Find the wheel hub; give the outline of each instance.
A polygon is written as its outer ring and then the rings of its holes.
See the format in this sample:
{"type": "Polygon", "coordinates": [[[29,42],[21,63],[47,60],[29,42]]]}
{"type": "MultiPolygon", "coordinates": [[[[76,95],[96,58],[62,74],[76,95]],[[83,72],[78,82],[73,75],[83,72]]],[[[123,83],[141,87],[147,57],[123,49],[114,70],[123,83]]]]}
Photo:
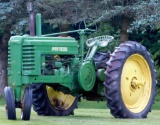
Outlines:
{"type": "Polygon", "coordinates": [[[138,87],[135,81],[137,78],[135,77],[133,77],[131,81],[131,89],[132,91],[136,91],[137,87],[138,87]]]}
{"type": "Polygon", "coordinates": [[[133,92],[137,90],[138,89],[140,89],[141,85],[143,88],[144,85],[145,84],[141,82],[143,81],[138,81],[138,78],[135,76],[134,75],[131,79],[130,86],[130,88],[133,92]]]}

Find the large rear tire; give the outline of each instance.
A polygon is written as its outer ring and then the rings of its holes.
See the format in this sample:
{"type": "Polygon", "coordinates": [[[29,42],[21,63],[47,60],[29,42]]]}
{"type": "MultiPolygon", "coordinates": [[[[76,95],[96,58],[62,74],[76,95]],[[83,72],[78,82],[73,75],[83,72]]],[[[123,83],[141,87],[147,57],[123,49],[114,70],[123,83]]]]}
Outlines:
{"type": "Polygon", "coordinates": [[[106,90],[105,94],[107,99],[107,104],[110,109],[111,114],[115,117],[118,118],[146,118],[149,111],[150,112],[151,111],[151,107],[154,102],[154,97],[156,93],[156,74],[154,68],[153,60],[151,58],[149,53],[144,46],[136,42],[129,41],[129,42],[122,43],[119,47],[117,47],[111,56],[110,60],[107,63],[108,67],[107,65],[106,75],[107,77],[104,83],[105,88],[106,90]]]}
{"type": "Polygon", "coordinates": [[[77,97],[75,97],[69,94],[64,94],[63,92],[59,91],[57,91],[53,88],[44,84],[34,84],[33,86],[32,84],[33,99],[34,111],[36,111],[38,115],[53,116],[64,116],[73,114],[74,109],[77,108],[78,99],[78,95],[77,97]]]}

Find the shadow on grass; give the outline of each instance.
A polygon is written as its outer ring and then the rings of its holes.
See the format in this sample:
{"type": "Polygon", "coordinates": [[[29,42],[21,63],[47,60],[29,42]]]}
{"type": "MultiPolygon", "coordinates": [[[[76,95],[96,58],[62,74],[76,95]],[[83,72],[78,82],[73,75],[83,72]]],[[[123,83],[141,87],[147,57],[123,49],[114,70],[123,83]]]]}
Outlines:
{"type": "MultiPolygon", "coordinates": [[[[82,101],[78,103],[78,108],[91,109],[108,109],[107,104],[106,106],[106,101],[102,101],[98,102],[94,101],[89,101],[82,99],[82,101]]],[[[153,110],[160,110],[160,101],[159,100],[157,101],[156,99],[155,104],[153,104],[152,109],[153,110]]],[[[5,105],[5,102],[3,97],[0,97],[0,105],[3,106],[5,105]]]]}

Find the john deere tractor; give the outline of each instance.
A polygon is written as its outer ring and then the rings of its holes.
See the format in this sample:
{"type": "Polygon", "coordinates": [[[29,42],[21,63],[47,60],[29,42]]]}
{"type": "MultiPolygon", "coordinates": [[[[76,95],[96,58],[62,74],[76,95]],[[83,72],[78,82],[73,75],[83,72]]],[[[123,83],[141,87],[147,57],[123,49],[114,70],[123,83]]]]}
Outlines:
{"type": "Polygon", "coordinates": [[[21,108],[21,120],[30,120],[31,109],[32,103],[34,111],[39,115],[52,116],[62,116],[73,115],[78,103],[82,96],[84,99],[97,101],[102,100],[107,100],[107,105],[110,109],[110,113],[116,118],[146,118],[149,111],[151,111],[151,107],[154,101],[156,83],[154,65],[149,53],[144,46],[139,43],[132,41],[128,41],[115,48],[115,50],[112,54],[108,51],[104,52],[97,51],[98,48],[105,47],[113,40],[113,37],[107,35],[91,38],[85,41],[85,33],[96,31],[87,27],[72,31],[56,33],[44,35],[41,34],[41,14],[36,14],[36,35],[30,34],[32,35],[14,36],[9,39],[8,58],[8,85],[4,90],[5,97],[7,118],[11,120],[16,120],[16,112],[15,108],[21,108]],[[75,33],[75,32],[79,34],[80,41],[70,37],[60,37],[61,34],[75,33]],[[84,48],[85,43],[87,47],[87,53],[84,48]]]}

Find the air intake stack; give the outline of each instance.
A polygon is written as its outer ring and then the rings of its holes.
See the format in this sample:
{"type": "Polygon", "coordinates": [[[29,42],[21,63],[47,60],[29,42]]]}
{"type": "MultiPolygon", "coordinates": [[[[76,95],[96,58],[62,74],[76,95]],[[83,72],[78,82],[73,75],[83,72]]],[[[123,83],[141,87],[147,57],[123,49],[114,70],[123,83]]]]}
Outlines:
{"type": "Polygon", "coordinates": [[[30,36],[35,36],[35,18],[34,14],[33,5],[30,1],[27,5],[27,9],[29,14],[29,22],[30,32],[30,36]]]}

